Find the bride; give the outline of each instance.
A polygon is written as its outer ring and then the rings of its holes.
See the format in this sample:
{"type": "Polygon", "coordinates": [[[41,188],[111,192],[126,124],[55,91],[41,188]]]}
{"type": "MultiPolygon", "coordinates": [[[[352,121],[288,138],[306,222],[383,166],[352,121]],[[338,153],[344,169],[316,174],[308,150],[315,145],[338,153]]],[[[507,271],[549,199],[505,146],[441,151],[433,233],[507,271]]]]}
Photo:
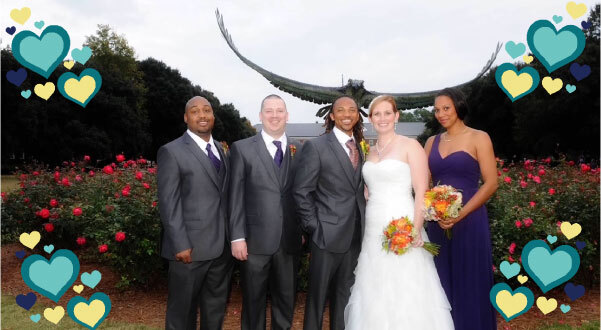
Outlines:
{"type": "Polygon", "coordinates": [[[369,154],[363,169],[363,174],[367,189],[366,226],[361,251],[355,271],[355,281],[348,304],[345,309],[345,329],[454,329],[450,311],[450,306],[440,283],[431,254],[421,247],[428,238],[423,227],[423,197],[428,185],[428,172],[426,155],[422,147],[416,140],[395,134],[395,124],[400,117],[393,97],[382,95],[373,100],[369,108],[369,119],[378,134],[378,141],[369,154]],[[412,248],[402,255],[389,254],[381,248],[383,231],[390,221],[407,215],[417,231],[412,248]],[[412,187],[417,198],[412,198],[412,187]]]}

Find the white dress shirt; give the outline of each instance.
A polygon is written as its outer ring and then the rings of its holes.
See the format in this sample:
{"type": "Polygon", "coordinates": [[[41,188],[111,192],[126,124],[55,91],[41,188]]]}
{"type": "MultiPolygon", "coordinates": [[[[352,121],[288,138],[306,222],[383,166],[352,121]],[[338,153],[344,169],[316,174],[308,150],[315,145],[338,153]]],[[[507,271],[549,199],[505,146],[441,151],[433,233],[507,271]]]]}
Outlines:
{"type": "Polygon", "coordinates": [[[333,129],[333,133],[334,133],[337,139],[349,157],[350,159],[350,150],[346,145],[346,144],[350,138],[351,140],[351,138],[357,143],[356,139],[354,137],[350,137],[335,126],[333,129]]]}
{"type": "Polygon", "coordinates": [[[217,149],[213,138],[211,134],[209,142],[204,141],[204,140],[197,135],[192,132],[191,132],[188,128],[187,133],[208,157],[208,153],[206,149],[208,143],[209,144],[211,145],[211,149],[216,158],[220,160],[220,155],[217,149]]]}
{"type": "Polygon", "coordinates": [[[261,132],[262,137],[264,141],[268,151],[273,159],[275,159],[275,154],[277,150],[277,148],[273,141],[280,141],[283,154],[284,155],[286,154],[287,144],[287,139],[286,134],[282,134],[279,139],[275,139],[268,134],[263,130],[261,132]]]}

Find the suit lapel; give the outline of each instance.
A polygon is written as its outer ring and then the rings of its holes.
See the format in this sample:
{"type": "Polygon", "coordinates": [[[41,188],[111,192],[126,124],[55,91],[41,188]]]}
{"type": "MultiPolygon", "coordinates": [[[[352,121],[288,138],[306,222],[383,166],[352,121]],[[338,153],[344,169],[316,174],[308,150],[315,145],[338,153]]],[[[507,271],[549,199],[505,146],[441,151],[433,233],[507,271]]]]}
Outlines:
{"type": "Polygon", "coordinates": [[[269,176],[277,186],[280,186],[280,181],[276,173],[275,168],[275,164],[273,159],[269,153],[260,132],[255,135],[254,141],[257,152],[259,158],[263,164],[269,176]]]}
{"type": "Polygon", "coordinates": [[[281,173],[280,177],[282,178],[281,182],[281,186],[283,190],[286,186],[288,182],[289,173],[290,169],[291,171],[293,158],[291,154],[292,152],[289,146],[295,144],[290,139],[290,137],[286,135],[286,139],[289,145],[283,146],[283,149],[285,149],[284,160],[282,164],[282,168],[280,169],[281,173]]]}
{"type": "Polygon", "coordinates": [[[329,145],[333,152],[335,156],[341,164],[347,178],[352,187],[357,187],[354,183],[354,174],[355,170],[353,169],[352,164],[348,155],[339,142],[333,132],[329,132],[328,137],[329,145]]]}
{"type": "Polygon", "coordinates": [[[220,190],[220,186],[215,167],[212,163],[208,157],[200,148],[196,142],[189,136],[187,132],[185,132],[183,138],[185,144],[188,149],[199,161],[204,168],[210,178],[218,189],[220,190]]]}
{"type": "MultiPolygon", "coordinates": [[[[221,161],[223,169],[223,173],[222,173],[224,178],[227,178],[227,172],[229,169],[229,163],[226,158],[227,157],[224,150],[223,149],[222,145],[216,141],[214,141],[217,149],[220,156],[221,161]]],[[[222,185],[222,187],[223,189],[225,185],[222,185]]]]}

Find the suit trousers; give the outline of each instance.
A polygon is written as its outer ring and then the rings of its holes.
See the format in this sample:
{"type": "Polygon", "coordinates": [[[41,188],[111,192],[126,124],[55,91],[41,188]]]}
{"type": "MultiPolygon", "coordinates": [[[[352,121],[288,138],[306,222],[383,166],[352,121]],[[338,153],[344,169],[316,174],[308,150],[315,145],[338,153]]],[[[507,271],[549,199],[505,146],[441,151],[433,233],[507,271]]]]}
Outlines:
{"type": "Polygon", "coordinates": [[[289,254],[280,246],[277,252],[271,255],[248,254],[248,259],[240,264],[243,295],[242,322],[241,329],[246,330],[262,330],[266,328],[266,303],[267,291],[269,290],[271,298],[271,329],[291,329],[296,295],[297,272],[300,259],[299,254],[289,254]]]}
{"type": "Polygon", "coordinates": [[[188,264],[173,260],[169,260],[168,285],[168,292],[166,322],[165,329],[176,330],[186,329],[188,330],[197,329],[197,311],[200,306],[200,329],[204,330],[221,329],[223,324],[228,296],[229,296],[230,284],[233,262],[228,242],[220,257],[205,261],[194,261],[188,264]]]}
{"type": "Polygon", "coordinates": [[[360,221],[357,219],[357,224],[354,229],[353,237],[349,251],[342,253],[334,253],[321,249],[311,241],[311,256],[309,268],[309,285],[306,304],[304,322],[304,330],[311,330],[322,329],[323,319],[323,315],[326,305],[326,301],[329,297],[330,307],[330,330],[337,330],[344,329],[344,310],[348,302],[350,295],[350,290],[355,281],[354,273],[361,248],[361,230],[360,221]]]}

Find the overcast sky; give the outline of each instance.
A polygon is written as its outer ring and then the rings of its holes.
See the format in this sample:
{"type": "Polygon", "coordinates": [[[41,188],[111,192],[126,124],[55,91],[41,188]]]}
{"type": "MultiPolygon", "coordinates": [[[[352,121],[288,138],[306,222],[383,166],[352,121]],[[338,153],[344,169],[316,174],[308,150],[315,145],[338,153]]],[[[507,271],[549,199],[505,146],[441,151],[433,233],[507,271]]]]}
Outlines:
{"type": "MultiPolygon", "coordinates": [[[[381,92],[415,92],[437,89],[462,83],[473,78],[485,64],[498,42],[526,42],[526,33],[530,24],[539,19],[552,20],[553,15],[563,16],[558,28],[568,24],[580,25],[588,14],[574,20],[566,11],[568,1],[546,0],[505,0],[407,1],[309,0],[169,1],[113,0],[93,1],[76,0],[54,1],[2,1],[2,26],[17,26],[17,32],[26,29],[39,33],[33,23],[43,19],[46,25],[59,25],[66,29],[71,39],[71,48],[81,48],[86,36],[94,34],[98,24],[108,24],[118,33],[124,35],[140,60],[153,57],[180,71],[183,76],[215,94],[222,103],[231,103],[254,124],[258,123],[259,104],[264,96],[274,93],[281,95],[287,103],[291,122],[315,122],[318,105],[300,100],[275,88],[263,77],[240,61],[229,48],[219,32],[215,16],[216,7],[223,14],[226,26],[241,53],[255,63],[272,72],[298,81],[325,86],[339,86],[350,78],[364,80],[366,89],[381,92]],[[10,9],[31,7],[32,17],[22,26],[9,19],[10,9]]],[[[513,61],[503,48],[494,65],[513,61]]],[[[2,30],[2,48],[13,39],[2,30]]],[[[576,1],[586,4],[589,9],[598,1],[576,1]]]]}

